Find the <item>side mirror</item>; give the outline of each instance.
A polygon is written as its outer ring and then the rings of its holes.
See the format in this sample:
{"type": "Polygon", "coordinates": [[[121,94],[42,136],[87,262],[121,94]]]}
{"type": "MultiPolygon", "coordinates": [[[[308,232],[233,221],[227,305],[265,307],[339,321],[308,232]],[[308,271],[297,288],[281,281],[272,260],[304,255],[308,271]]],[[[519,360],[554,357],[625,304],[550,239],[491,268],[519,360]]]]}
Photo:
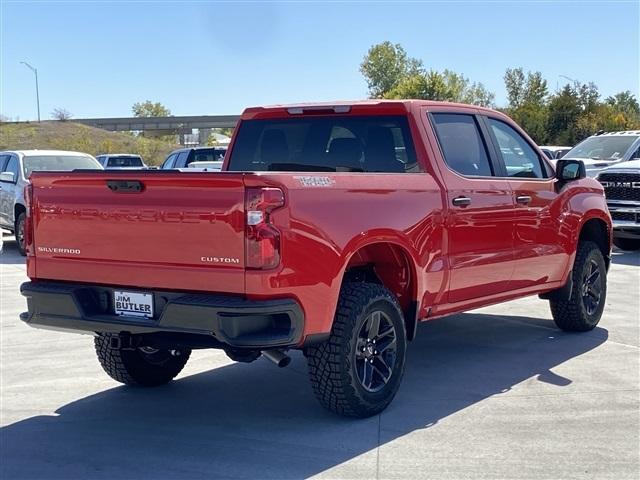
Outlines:
{"type": "Polygon", "coordinates": [[[581,179],[586,177],[586,171],[584,163],[579,160],[571,160],[559,159],[556,163],[556,178],[562,182],[566,182],[581,179]]]}
{"type": "Polygon", "coordinates": [[[4,172],[0,173],[0,182],[15,183],[16,181],[14,172],[4,172]]]}

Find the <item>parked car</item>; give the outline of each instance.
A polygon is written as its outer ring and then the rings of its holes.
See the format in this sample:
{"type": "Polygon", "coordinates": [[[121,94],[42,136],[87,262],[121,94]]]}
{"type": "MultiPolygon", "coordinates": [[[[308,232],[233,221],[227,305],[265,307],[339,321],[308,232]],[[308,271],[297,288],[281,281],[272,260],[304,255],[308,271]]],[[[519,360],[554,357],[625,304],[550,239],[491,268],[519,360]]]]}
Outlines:
{"type": "Polygon", "coordinates": [[[104,168],[109,170],[118,169],[143,169],[148,168],[140,155],[132,154],[102,154],[95,157],[104,168]]]}
{"type": "Polygon", "coordinates": [[[563,158],[570,159],[578,159],[584,162],[588,176],[595,177],[600,171],[609,166],[640,158],[640,131],[619,131],[617,132],[601,132],[589,137],[578,144],[565,154],[563,158]]]}
{"type": "Polygon", "coordinates": [[[597,179],[604,187],[607,200],[607,204],[613,220],[613,243],[619,248],[625,250],[640,250],[640,160],[634,160],[614,165],[604,169],[598,174],[597,179]]]}
{"type": "Polygon", "coordinates": [[[78,152],[47,150],[22,150],[18,151],[0,151],[0,227],[8,230],[14,233],[20,254],[25,255],[24,223],[26,218],[27,205],[24,196],[24,187],[29,184],[29,179],[33,171],[68,171],[76,169],[102,169],[101,165],[90,155],[78,152]]]}
{"type": "Polygon", "coordinates": [[[150,386],[167,383],[183,369],[193,348],[219,348],[235,361],[251,362],[263,355],[281,366],[288,364],[287,348],[305,351],[311,383],[320,404],[339,414],[363,418],[383,411],[397,392],[404,372],[407,343],[416,336],[418,322],[533,294],[548,299],[558,328],[581,333],[597,326],[605,306],[607,269],[610,261],[611,222],[601,184],[586,176],[583,162],[560,159],[555,170],[532,140],[505,114],[481,107],[424,101],[370,101],[347,104],[280,106],[245,110],[221,172],[204,175],[184,169],[177,171],[38,173],[32,179],[27,271],[31,280],[20,287],[29,307],[20,317],[27,325],[95,334],[96,353],[104,371],[120,383],[150,386]]]}
{"type": "Polygon", "coordinates": [[[228,147],[190,147],[176,150],[170,153],[162,165],[160,169],[179,169],[189,167],[192,162],[215,162],[223,160],[228,147]]]}
{"type": "Polygon", "coordinates": [[[562,158],[567,152],[571,150],[572,147],[560,146],[541,146],[540,148],[545,155],[551,160],[556,160],[562,158]]]}

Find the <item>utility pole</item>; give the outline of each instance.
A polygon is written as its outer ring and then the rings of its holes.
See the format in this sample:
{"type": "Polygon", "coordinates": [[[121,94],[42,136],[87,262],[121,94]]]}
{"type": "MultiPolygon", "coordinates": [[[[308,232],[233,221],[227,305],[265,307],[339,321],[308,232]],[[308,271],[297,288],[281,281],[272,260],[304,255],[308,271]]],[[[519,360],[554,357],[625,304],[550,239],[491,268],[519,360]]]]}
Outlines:
{"type": "Polygon", "coordinates": [[[40,122],[41,121],[40,114],[39,93],[38,78],[37,68],[31,66],[29,63],[22,61],[19,63],[23,64],[31,70],[32,70],[35,76],[36,94],[37,104],[37,108],[38,122],[40,122]]]}

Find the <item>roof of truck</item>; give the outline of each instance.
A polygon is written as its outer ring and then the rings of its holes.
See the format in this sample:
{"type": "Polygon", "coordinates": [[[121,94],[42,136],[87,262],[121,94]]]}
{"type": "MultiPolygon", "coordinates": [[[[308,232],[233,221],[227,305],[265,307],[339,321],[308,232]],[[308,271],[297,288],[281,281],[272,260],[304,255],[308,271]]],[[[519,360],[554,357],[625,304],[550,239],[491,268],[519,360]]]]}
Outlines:
{"type": "Polygon", "coordinates": [[[427,106],[445,106],[455,108],[474,108],[479,110],[497,112],[490,108],[467,104],[459,103],[437,101],[410,99],[395,100],[379,99],[365,99],[367,100],[320,102],[285,104],[279,104],[247,108],[243,111],[242,118],[251,118],[255,115],[261,112],[289,110],[289,113],[303,113],[302,110],[307,109],[311,110],[318,109],[322,109],[337,108],[336,113],[347,113],[344,111],[339,111],[341,107],[366,107],[373,108],[380,107],[381,109],[397,107],[408,111],[412,105],[427,106]]]}

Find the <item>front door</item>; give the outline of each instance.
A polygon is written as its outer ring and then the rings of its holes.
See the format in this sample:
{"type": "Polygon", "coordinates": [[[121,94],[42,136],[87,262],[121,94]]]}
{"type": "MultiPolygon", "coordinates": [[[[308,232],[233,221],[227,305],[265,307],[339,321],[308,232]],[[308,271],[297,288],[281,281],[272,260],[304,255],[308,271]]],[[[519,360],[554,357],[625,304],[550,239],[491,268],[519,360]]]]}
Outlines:
{"type": "MultiPolygon", "coordinates": [[[[14,189],[14,184],[9,182],[0,181],[0,225],[9,228],[13,228],[14,189]]],[[[7,164],[11,156],[7,154],[0,155],[0,172],[6,171],[7,164]]]]}
{"type": "Polygon", "coordinates": [[[569,253],[561,247],[568,242],[561,240],[561,235],[570,235],[572,232],[562,228],[561,220],[563,216],[555,187],[556,182],[552,171],[547,166],[538,152],[521,133],[512,126],[498,118],[486,117],[486,126],[495,143],[506,174],[509,179],[515,200],[514,249],[515,268],[511,288],[516,289],[526,288],[561,280],[569,260],[569,253]]]}

